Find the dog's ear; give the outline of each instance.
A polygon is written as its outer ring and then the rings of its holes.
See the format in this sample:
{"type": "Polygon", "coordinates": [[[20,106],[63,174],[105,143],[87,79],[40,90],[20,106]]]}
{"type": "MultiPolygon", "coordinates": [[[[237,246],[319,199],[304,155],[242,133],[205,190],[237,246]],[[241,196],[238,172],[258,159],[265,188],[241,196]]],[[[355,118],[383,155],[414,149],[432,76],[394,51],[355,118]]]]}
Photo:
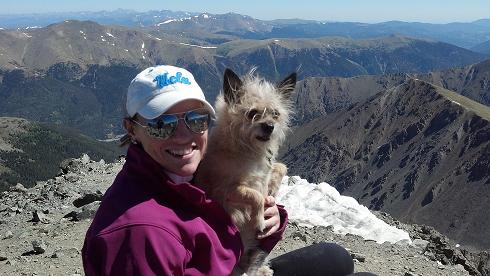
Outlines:
{"type": "Polygon", "coordinates": [[[278,89],[285,98],[289,98],[292,92],[294,91],[297,79],[297,75],[296,72],[294,72],[288,76],[277,85],[277,87],[278,89]]]}
{"type": "Polygon", "coordinates": [[[240,79],[232,70],[227,68],[224,73],[223,90],[225,102],[228,104],[233,104],[237,102],[239,100],[240,96],[240,89],[242,85],[242,81],[240,79]]]}

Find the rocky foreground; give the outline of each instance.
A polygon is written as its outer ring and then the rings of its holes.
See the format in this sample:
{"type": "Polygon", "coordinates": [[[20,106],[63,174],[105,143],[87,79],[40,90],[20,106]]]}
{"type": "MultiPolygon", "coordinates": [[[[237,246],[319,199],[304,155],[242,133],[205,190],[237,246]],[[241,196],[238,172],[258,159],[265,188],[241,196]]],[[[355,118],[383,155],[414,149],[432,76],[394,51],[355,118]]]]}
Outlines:
{"type": "MultiPolygon", "coordinates": [[[[0,195],[0,275],[84,275],[80,255],[85,233],[104,193],[124,163],[123,159],[107,165],[103,160],[96,162],[85,155],[78,159],[65,160],[62,164],[59,176],[44,182],[38,182],[35,187],[26,189],[20,183],[0,195]]],[[[430,227],[415,225],[405,225],[393,219],[387,214],[379,213],[378,216],[387,222],[407,231],[414,242],[410,245],[405,243],[395,244],[378,244],[373,241],[365,241],[360,236],[348,235],[343,236],[333,233],[330,227],[319,227],[307,228],[291,222],[286,231],[284,240],[279,243],[270,256],[274,257],[298,248],[320,242],[336,242],[347,248],[356,263],[356,271],[368,271],[381,275],[490,275],[490,257],[488,252],[470,252],[453,243],[430,227]]]]}

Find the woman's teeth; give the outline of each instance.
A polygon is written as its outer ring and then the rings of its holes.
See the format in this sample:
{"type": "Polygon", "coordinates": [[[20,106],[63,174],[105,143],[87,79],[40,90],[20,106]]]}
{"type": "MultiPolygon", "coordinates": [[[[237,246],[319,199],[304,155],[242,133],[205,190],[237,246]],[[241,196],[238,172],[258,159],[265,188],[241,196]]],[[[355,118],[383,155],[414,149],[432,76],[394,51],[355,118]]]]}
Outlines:
{"type": "Polygon", "coordinates": [[[194,149],[194,147],[185,149],[171,150],[167,150],[167,152],[174,156],[179,157],[190,154],[194,149]]]}

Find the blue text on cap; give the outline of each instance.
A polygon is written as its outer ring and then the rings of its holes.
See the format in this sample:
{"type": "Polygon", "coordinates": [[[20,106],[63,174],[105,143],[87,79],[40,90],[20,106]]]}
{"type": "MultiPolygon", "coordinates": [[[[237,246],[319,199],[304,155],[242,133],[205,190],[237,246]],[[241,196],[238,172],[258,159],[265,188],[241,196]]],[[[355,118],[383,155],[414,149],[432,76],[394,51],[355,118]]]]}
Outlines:
{"type": "Polygon", "coordinates": [[[177,72],[175,76],[172,76],[168,77],[168,73],[166,73],[159,75],[154,78],[153,82],[157,82],[157,87],[162,88],[169,85],[177,83],[181,83],[183,84],[190,85],[191,83],[188,78],[184,77],[182,77],[182,73],[181,72],[177,72]]]}

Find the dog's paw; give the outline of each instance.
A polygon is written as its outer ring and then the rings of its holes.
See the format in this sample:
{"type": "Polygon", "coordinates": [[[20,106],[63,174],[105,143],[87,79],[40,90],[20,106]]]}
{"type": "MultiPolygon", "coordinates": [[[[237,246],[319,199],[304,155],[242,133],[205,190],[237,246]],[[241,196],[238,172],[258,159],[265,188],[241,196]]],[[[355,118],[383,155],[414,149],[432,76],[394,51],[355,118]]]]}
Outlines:
{"type": "Polygon", "coordinates": [[[284,177],[287,173],[287,167],[282,163],[275,163],[273,164],[272,173],[275,175],[280,178],[281,181],[283,176],[284,177]]]}
{"type": "Polygon", "coordinates": [[[268,184],[268,194],[274,196],[276,195],[283,178],[287,173],[287,168],[284,164],[280,163],[274,163],[271,172],[271,178],[268,184]]]}
{"type": "Polygon", "coordinates": [[[258,270],[256,275],[261,276],[273,276],[274,273],[272,269],[269,267],[265,265],[261,267],[258,270]]]}

